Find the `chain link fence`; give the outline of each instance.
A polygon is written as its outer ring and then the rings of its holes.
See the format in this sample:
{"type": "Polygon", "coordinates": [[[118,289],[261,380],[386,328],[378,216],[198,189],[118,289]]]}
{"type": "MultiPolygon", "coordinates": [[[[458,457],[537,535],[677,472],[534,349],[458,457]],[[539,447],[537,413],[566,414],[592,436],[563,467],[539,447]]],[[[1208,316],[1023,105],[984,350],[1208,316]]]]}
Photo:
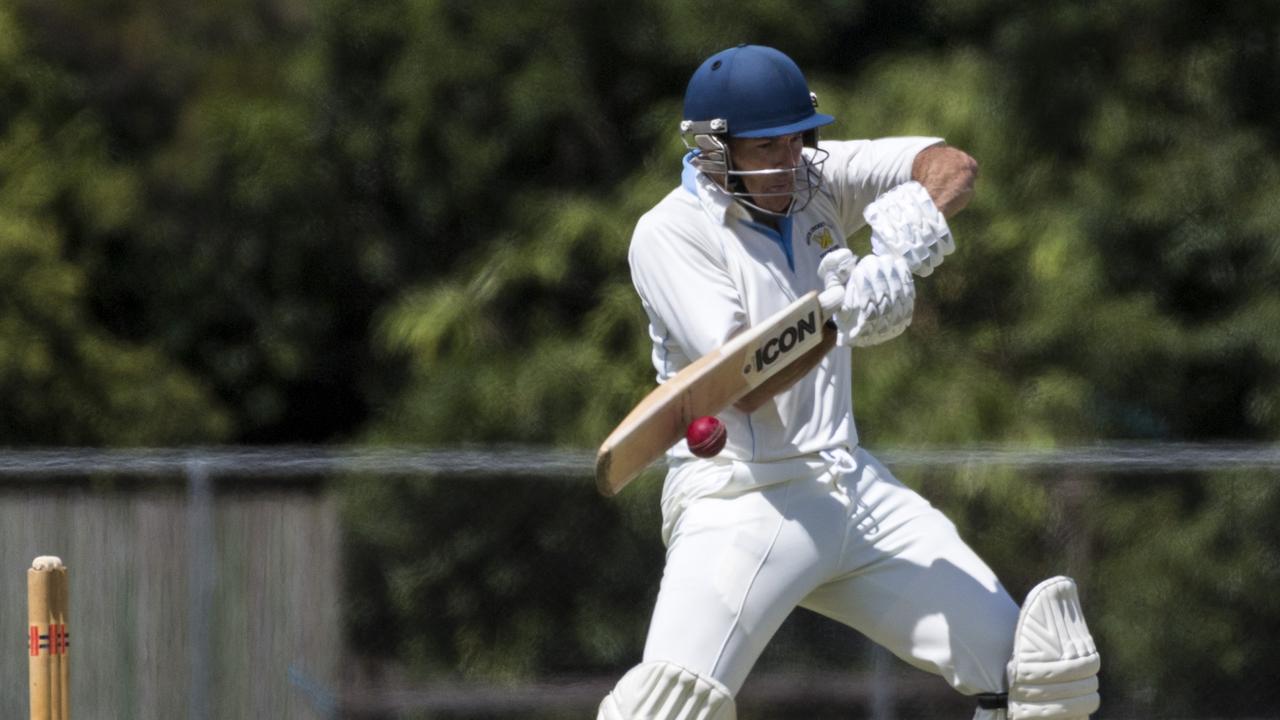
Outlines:
{"type": "MultiPolygon", "coordinates": [[[[367,679],[352,673],[343,621],[343,529],[338,477],[360,476],[364,482],[427,477],[465,484],[469,478],[505,477],[507,482],[590,483],[592,459],[588,453],[525,448],[468,448],[450,449],[217,448],[113,451],[84,449],[0,452],[0,552],[9,580],[0,584],[0,614],[13,642],[0,657],[0,717],[22,717],[26,714],[25,569],[37,554],[61,554],[71,571],[72,707],[75,718],[288,718],[585,717],[612,684],[614,676],[552,678],[536,681],[424,682],[407,674],[367,679]]],[[[1067,572],[1087,574],[1095,562],[1090,539],[1071,529],[1072,520],[1096,499],[1098,483],[1161,483],[1203,473],[1229,483],[1271,481],[1280,466],[1280,447],[1265,445],[1125,445],[1046,450],[993,447],[885,451],[877,454],[910,484],[942,492],[942,502],[961,506],[974,478],[998,471],[1044,481],[1057,508],[1050,516],[1062,526],[1049,532],[1067,572]]],[[[910,717],[966,717],[972,706],[938,681],[889,658],[851,631],[799,614],[784,627],[742,694],[743,717],[869,717],[879,720],[910,717]],[[796,668],[789,658],[815,642],[842,648],[831,668],[796,668]]],[[[1118,706],[1105,706],[1100,718],[1144,716],[1143,689],[1126,688],[1118,706]]],[[[1235,501],[1243,508],[1255,500],[1246,488],[1235,501]]],[[[1177,538],[1177,528],[1150,528],[1177,538]]]]}

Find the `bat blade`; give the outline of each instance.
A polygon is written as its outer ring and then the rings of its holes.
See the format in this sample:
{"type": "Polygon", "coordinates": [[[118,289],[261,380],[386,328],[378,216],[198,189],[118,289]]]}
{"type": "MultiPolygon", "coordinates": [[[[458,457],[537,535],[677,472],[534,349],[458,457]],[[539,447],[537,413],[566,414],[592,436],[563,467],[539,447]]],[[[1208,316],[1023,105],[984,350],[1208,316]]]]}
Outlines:
{"type": "Polygon", "coordinates": [[[697,417],[717,414],[821,343],[824,315],[818,292],[810,292],[766,320],[740,333],[718,348],[707,353],[658,386],[637,405],[605,440],[598,451],[596,463],[596,481],[599,492],[606,496],[614,496],[633,479],[684,437],[688,424],[697,417]]]}

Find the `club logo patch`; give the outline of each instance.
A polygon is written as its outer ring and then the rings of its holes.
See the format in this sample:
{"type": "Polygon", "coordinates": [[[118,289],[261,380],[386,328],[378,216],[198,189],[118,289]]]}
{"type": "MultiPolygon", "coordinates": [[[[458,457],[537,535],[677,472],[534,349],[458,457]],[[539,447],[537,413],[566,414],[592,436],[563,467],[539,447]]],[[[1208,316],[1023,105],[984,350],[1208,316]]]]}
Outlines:
{"type": "Polygon", "coordinates": [[[836,238],[831,227],[826,222],[820,222],[808,231],[806,238],[806,244],[816,244],[822,251],[826,251],[836,244],[836,238]]]}

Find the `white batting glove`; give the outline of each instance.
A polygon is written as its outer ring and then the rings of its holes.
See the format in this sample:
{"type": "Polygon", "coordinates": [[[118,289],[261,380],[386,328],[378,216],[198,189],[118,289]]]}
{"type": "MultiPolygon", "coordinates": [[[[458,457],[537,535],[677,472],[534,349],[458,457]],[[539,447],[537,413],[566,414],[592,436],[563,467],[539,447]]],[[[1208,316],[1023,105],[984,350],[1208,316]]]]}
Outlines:
{"type": "Polygon", "coordinates": [[[857,258],[848,248],[836,248],[824,254],[818,268],[818,275],[822,279],[824,288],[819,297],[819,301],[825,314],[830,317],[841,308],[844,299],[845,287],[851,275],[856,264],[857,258]]]}
{"type": "Polygon", "coordinates": [[[837,338],[837,345],[870,346],[882,343],[901,334],[911,323],[915,300],[914,281],[906,261],[895,255],[868,255],[857,262],[845,287],[844,298],[840,308],[833,316],[839,331],[837,338]]]}
{"type": "Polygon", "coordinates": [[[926,189],[917,181],[910,181],[883,193],[864,210],[864,217],[872,230],[871,241],[874,254],[900,256],[905,260],[911,272],[922,277],[927,276],[943,262],[944,257],[955,251],[955,244],[945,218],[933,202],[926,189]]]}

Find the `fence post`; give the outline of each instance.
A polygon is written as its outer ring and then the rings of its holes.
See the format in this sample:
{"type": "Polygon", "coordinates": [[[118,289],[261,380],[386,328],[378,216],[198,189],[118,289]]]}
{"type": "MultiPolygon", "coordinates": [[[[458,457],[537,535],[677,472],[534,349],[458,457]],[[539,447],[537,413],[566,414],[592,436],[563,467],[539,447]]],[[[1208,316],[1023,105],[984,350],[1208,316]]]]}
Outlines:
{"type": "Polygon", "coordinates": [[[897,693],[891,669],[891,659],[888,651],[872,641],[871,645],[872,663],[871,720],[894,720],[896,711],[895,700],[897,693]]]}
{"type": "Polygon", "coordinates": [[[186,464],[188,539],[188,628],[189,634],[188,677],[188,720],[207,720],[212,717],[210,685],[212,676],[212,613],[214,606],[216,550],[215,543],[213,494],[212,483],[206,462],[197,460],[186,464]]]}

